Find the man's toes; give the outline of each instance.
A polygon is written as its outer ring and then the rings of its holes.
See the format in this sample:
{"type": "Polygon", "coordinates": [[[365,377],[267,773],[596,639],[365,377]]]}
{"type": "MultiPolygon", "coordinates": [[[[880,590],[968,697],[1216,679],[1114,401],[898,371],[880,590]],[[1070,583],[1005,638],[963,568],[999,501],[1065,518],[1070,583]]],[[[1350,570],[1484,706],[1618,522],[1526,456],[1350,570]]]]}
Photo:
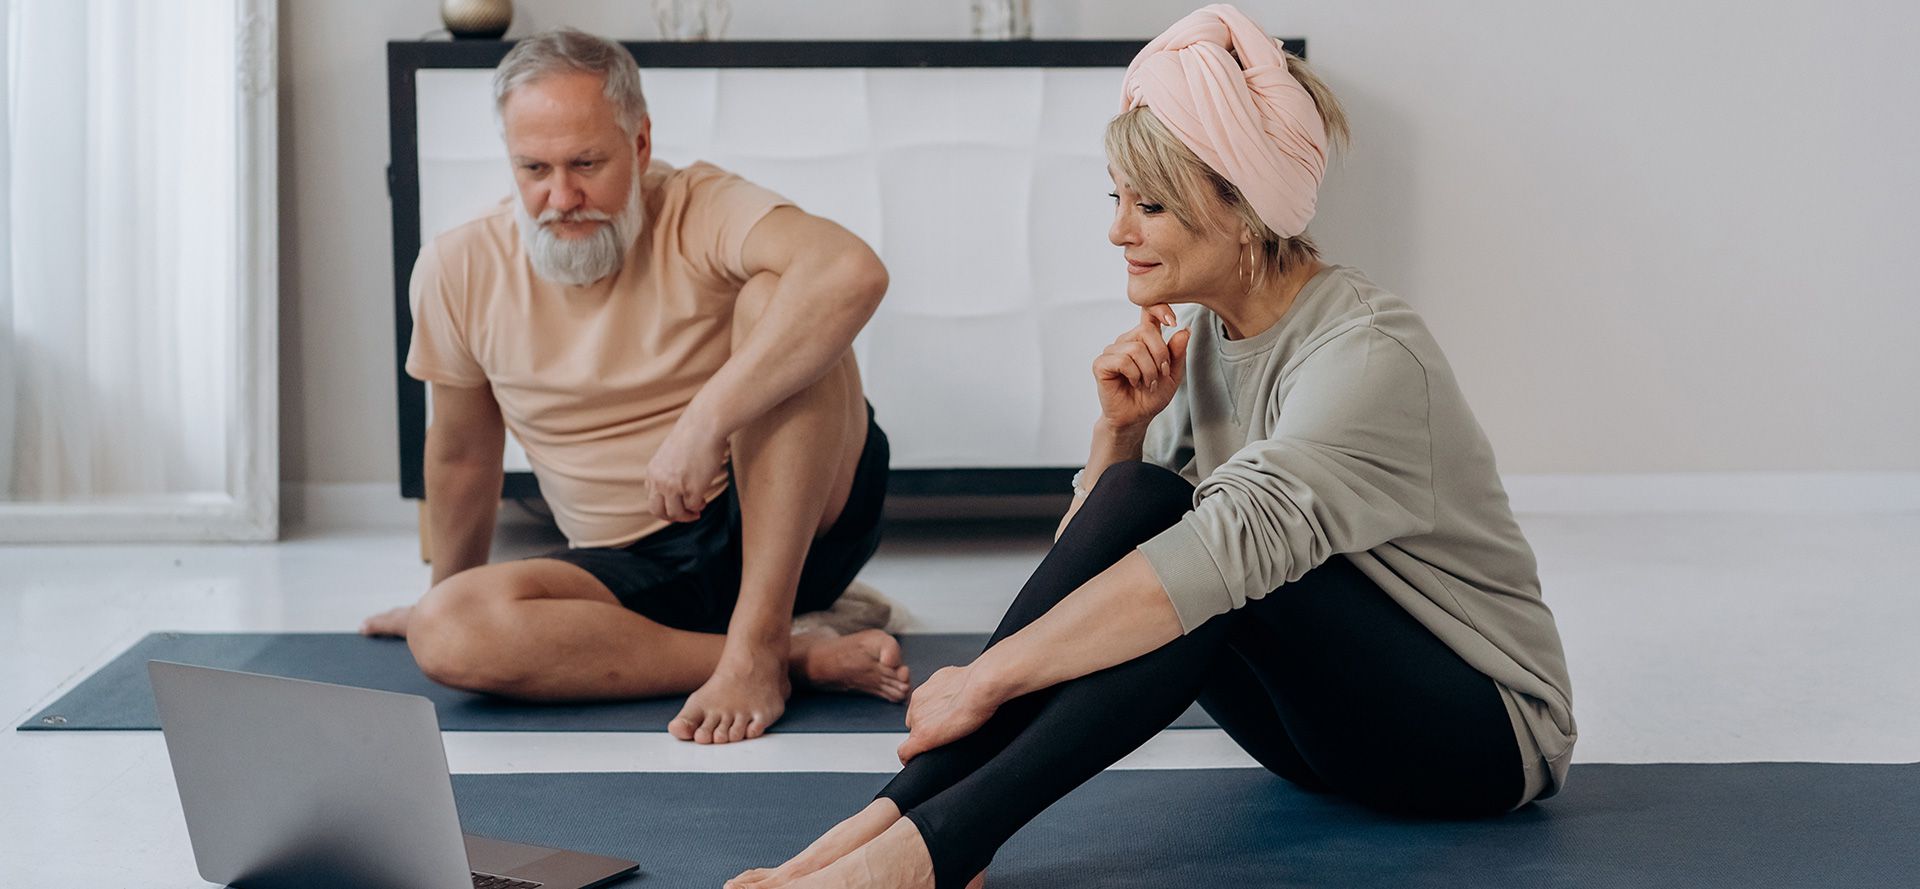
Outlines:
{"type": "Polygon", "coordinates": [[[696,730],[704,715],[698,711],[684,710],[669,723],[668,730],[673,737],[683,741],[691,741],[695,739],[696,730]]]}
{"type": "Polygon", "coordinates": [[[877,658],[884,667],[905,669],[901,647],[896,639],[883,631],[875,630],[885,641],[879,645],[878,649],[875,653],[877,658]]]}
{"type": "Polygon", "coordinates": [[[694,737],[695,743],[709,744],[714,742],[715,731],[722,719],[720,714],[709,712],[695,733],[694,737]]]}
{"type": "Polygon", "coordinates": [[[730,723],[728,729],[728,737],[730,742],[737,742],[745,740],[749,734],[749,726],[751,719],[748,715],[736,715],[730,723]]]}

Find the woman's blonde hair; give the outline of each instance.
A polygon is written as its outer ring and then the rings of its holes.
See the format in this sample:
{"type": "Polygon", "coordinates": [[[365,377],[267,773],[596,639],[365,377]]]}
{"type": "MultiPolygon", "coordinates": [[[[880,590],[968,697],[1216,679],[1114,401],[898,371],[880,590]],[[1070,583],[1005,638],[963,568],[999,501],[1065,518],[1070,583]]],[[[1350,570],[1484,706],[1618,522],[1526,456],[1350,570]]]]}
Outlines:
{"type": "MultiPolygon", "coordinates": [[[[1239,232],[1220,224],[1219,206],[1209,206],[1209,194],[1229,211],[1228,217],[1251,235],[1255,244],[1252,275],[1255,284],[1285,273],[1319,256],[1317,247],[1305,232],[1291,238],[1281,238],[1260,219],[1239,189],[1207,165],[1174,135],[1146,106],[1130,109],[1111,120],[1105,132],[1105,150],[1112,165],[1128,179],[1132,189],[1149,202],[1161,205],[1192,231],[1212,230],[1236,236],[1239,232]]],[[[1318,110],[1332,149],[1344,149],[1349,139],[1348,121],[1340,104],[1326,84],[1298,57],[1286,52],[1288,70],[1308,93],[1318,110]]]]}

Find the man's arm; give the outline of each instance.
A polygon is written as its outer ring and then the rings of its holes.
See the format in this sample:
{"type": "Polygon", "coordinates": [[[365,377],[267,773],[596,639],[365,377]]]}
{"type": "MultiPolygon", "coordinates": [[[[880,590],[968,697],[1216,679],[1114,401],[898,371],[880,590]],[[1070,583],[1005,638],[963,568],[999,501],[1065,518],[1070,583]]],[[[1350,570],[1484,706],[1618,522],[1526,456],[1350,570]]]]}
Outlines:
{"type": "Polygon", "coordinates": [[[458,387],[435,383],[432,387],[432,420],[427,433],[424,460],[427,525],[433,559],[432,583],[436,585],[450,576],[487,563],[502,486],[504,442],[504,423],[489,386],[458,387]]]}
{"type": "Polygon", "coordinates": [[[818,380],[851,348],[854,339],[875,312],[888,286],[888,273],[867,243],[835,223],[790,207],[779,207],[768,213],[747,235],[741,254],[748,276],[770,271],[780,279],[767,310],[742,344],[693,399],[682,422],[694,421],[725,438],[818,380]]]}
{"type": "Polygon", "coordinates": [[[779,277],[776,289],[763,314],[723,366],[701,388],[649,463],[647,476],[656,513],[673,521],[692,521],[704,505],[703,494],[719,466],[729,437],[822,377],[848,350],[879,304],[889,282],[886,270],[869,246],[839,225],[788,206],[769,211],[748,233],[742,251],[742,265],[749,276],[770,271],[779,277]]]}

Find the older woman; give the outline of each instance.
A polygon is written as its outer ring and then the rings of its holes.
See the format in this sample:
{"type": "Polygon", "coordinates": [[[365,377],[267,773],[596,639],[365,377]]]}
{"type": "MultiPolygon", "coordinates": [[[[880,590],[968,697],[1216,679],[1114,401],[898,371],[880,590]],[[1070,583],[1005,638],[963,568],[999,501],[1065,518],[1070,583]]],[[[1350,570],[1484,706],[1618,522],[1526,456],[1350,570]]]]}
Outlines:
{"type": "Polygon", "coordinates": [[[872,804],[779,868],[742,873],[729,887],[958,887],[978,879],[997,848],[1036,814],[1161,730],[1196,699],[1253,758],[1286,781],[1392,812],[1443,817],[1494,816],[1559,789],[1576,735],[1561,640],[1540,594],[1534,557],[1510,511],[1491,450],[1431,333],[1407,304],[1350,268],[1322,263],[1306,234],[1332,138],[1345,137],[1345,118],[1324,84],[1235,8],[1217,4],[1191,14],[1144,48],[1126,73],[1123,109],[1106,134],[1117,205],[1109,238],[1122,249],[1141,320],[1094,361],[1103,417],[1058,539],[975,662],[937,673],[912,696],[901,771],[872,804]]]}

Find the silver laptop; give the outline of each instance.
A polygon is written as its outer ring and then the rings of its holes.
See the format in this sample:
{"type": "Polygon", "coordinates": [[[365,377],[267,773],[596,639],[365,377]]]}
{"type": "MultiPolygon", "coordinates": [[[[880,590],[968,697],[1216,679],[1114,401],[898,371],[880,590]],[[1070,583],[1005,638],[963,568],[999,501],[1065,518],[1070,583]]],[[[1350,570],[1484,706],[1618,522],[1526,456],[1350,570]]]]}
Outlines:
{"type": "Polygon", "coordinates": [[[434,707],[424,697],[150,660],[148,669],[199,872],[208,881],[249,889],[352,886],[373,889],[470,889],[481,886],[520,889],[584,889],[636,870],[636,862],[462,835],[434,707]]]}

